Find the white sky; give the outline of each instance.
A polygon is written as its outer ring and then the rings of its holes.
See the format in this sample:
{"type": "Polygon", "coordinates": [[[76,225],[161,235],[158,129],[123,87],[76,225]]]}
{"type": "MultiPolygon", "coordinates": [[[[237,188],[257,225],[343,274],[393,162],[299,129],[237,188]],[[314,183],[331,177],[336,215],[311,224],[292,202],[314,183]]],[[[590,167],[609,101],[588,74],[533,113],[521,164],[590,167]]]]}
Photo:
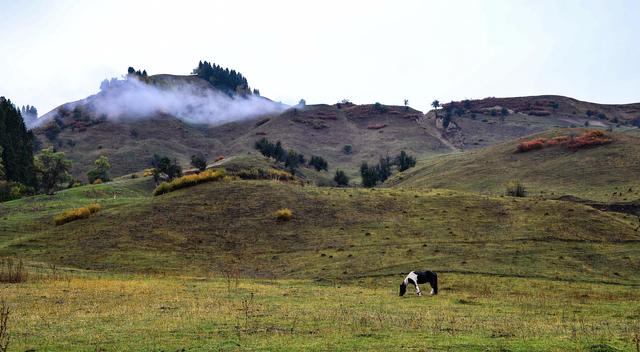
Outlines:
{"type": "Polygon", "coordinates": [[[128,1],[32,1],[0,0],[0,93],[20,105],[33,104],[43,114],[62,103],[83,98],[97,92],[101,79],[123,75],[129,65],[152,73],[188,74],[199,60],[208,60],[240,71],[247,77],[251,86],[260,90],[263,96],[293,104],[303,97],[310,103],[333,103],[344,98],[360,103],[401,104],[406,97],[412,106],[425,111],[433,98],[443,101],[500,96],[559,94],[596,102],[619,103],[640,101],[640,0],[577,1],[565,0],[407,1],[128,1]]]}

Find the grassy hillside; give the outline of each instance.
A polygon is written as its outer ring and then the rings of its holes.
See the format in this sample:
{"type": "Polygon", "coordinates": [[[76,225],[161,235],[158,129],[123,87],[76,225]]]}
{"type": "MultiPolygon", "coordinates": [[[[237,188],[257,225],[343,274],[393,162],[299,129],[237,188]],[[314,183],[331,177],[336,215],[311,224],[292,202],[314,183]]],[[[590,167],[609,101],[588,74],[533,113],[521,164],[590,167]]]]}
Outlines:
{"type": "MultiPolygon", "coordinates": [[[[453,349],[471,351],[501,350],[520,351],[595,351],[599,348],[633,349],[639,329],[640,241],[635,217],[599,211],[580,204],[552,200],[503,198],[449,190],[367,189],[336,189],[263,181],[231,181],[203,184],[151,198],[152,183],[149,178],[126,179],[69,189],[52,196],[36,196],[0,204],[0,257],[16,257],[26,261],[31,275],[25,283],[3,284],[2,296],[10,305],[11,350],[253,350],[453,349]],[[398,298],[396,289],[406,271],[431,268],[440,274],[440,295],[398,298]],[[55,227],[52,219],[58,212],[96,202],[102,205],[102,210],[87,218],[55,227]],[[283,207],[292,208],[294,216],[290,222],[278,222],[272,212],[283,207]]],[[[241,167],[245,160],[227,159],[227,166],[241,167]]]]}
{"type": "MultiPolygon", "coordinates": [[[[571,195],[592,200],[616,202],[635,200],[640,197],[640,139],[629,133],[610,133],[613,139],[611,144],[587,148],[574,151],[558,146],[522,153],[515,153],[519,141],[512,141],[482,149],[432,158],[421,163],[416,168],[395,176],[388,181],[389,185],[424,189],[433,188],[448,188],[496,195],[504,193],[506,183],[513,180],[518,180],[524,184],[530,195],[556,198],[563,195],[571,195]]],[[[529,140],[541,137],[550,138],[557,135],[576,134],[584,133],[583,129],[570,129],[544,133],[521,139],[529,140]]]]}
{"type": "Polygon", "coordinates": [[[254,277],[349,279],[353,276],[396,275],[411,268],[431,268],[439,271],[603,282],[640,283],[637,274],[639,251],[635,217],[601,212],[580,204],[532,199],[494,198],[461,192],[443,190],[415,191],[388,189],[330,189],[262,181],[236,181],[205,184],[155,197],[148,197],[149,179],[137,179],[71,189],[52,197],[39,196],[1,204],[3,235],[0,254],[78,268],[124,272],[155,273],[161,272],[199,274],[232,270],[254,277]],[[101,203],[104,209],[90,218],[55,227],[52,222],[53,215],[64,210],[93,202],[101,203]],[[295,215],[290,222],[277,222],[273,213],[284,206],[292,209],[295,215]]]}

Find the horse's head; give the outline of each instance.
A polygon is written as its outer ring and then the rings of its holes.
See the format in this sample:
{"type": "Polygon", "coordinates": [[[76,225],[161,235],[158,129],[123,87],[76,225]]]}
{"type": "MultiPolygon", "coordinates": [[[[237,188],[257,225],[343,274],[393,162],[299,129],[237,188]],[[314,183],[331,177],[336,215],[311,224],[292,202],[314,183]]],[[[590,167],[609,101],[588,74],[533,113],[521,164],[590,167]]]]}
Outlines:
{"type": "Polygon", "coordinates": [[[400,289],[399,296],[403,296],[406,292],[407,286],[408,285],[404,282],[400,284],[400,289]]]}

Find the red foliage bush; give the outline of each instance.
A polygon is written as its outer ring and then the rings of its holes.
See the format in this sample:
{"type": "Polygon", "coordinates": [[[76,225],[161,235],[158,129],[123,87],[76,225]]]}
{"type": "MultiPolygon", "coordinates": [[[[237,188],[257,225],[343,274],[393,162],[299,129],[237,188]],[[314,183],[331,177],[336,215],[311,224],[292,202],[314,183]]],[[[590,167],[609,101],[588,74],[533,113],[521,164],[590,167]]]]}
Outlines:
{"type": "Polygon", "coordinates": [[[519,152],[525,152],[544,148],[546,140],[543,138],[539,138],[529,141],[524,141],[519,144],[517,148],[518,153],[519,152]]]}
{"type": "Polygon", "coordinates": [[[558,145],[567,147],[568,149],[575,150],[591,146],[604,145],[612,142],[612,138],[600,130],[591,130],[593,131],[588,131],[577,137],[572,137],[564,135],[554,137],[554,138],[547,140],[543,138],[538,138],[533,140],[520,142],[517,147],[517,152],[526,152],[530,151],[558,145]]]}

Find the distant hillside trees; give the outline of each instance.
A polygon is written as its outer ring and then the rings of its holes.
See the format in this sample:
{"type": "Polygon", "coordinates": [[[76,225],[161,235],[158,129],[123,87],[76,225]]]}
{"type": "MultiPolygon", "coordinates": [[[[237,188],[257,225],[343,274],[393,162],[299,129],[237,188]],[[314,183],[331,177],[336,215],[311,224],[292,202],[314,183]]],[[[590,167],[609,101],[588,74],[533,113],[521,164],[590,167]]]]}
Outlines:
{"type": "Polygon", "coordinates": [[[162,178],[166,178],[171,180],[182,175],[182,169],[176,160],[172,160],[166,156],[161,156],[155,153],[151,161],[151,165],[153,168],[153,174],[154,180],[157,184],[162,178]]]}
{"type": "Polygon", "coordinates": [[[0,148],[0,181],[6,180],[5,179],[5,172],[4,163],[2,159],[3,149],[1,145],[0,148]]]}
{"type": "Polygon", "coordinates": [[[396,165],[398,166],[399,171],[404,171],[416,165],[416,161],[415,157],[408,155],[405,151],[401,151],[401,152],[397,157],[396,161],[396,165]]]}
{"type": "Polygon", "coordinates": [[[27,106],[22,106],[20,109],[21,114],[26,125],[26,126],[30,126],[37,120],[38,116],[38,112],[36,108],[34,106],[26,105],[27,106]]]}
{"type": "MultiPolygon", "coordinates": [[[[293,172],[299,167],[305,165],[306,161],[304,155],[293,150],[285,151],[280,141],[274,143],[265,138],[262,138],[255,142],[255,148],[263,155],[267,157],[272,158],[276,161],[284,163],[284,166],[293,172]]],[[[319,156],[312,156],[307,165],[314,168],[318,171],[324,170],[328,170],[328,162],[323,158],[319,156]]]]}
{"type": "Polygon", "coordinates": [[[101,155],[98,159],[96,159],[94,163],[96,166],[87,173],[88,181],[92,184],[98,182],[106,182],[110,181],[109,175],[109,171],[111,167],[108,159],[105,155],[101,155]]]}
{"type": "Polygon", "coordinates": [[[203,171],[205,170],[207,166],[207,162],[206,158],[203,153],[200,152],[191,156],[191,164],[195,169],[196,167],[199,171],[203,171]]]}
{"type": "Polygon", "coordinates": [[[328,169],[328,162],[323,158],[319,156],[312,156],[310,160],[309,161],[309,165],[313,167],[318,171],[324,170],[327,171],[328,169]]]}
{"type": "Polygon", "coordinates": [[[437,113],[437,109],[440,107],[440,103],[438,99],[434,100],[431,104],[431,105],[434,109],[436,116],[437,117],[438,117],[437,113]]]}
{"type": "Polygon", "coordinates": [[[377,168],[376,166],[369,166],[367,162],[363,162],[360,167],[360,172],[362,180],[362,185],[369,188],[374,187],[377,183],[379,179],[377,168]]]}
{"type": "Polygon", "coordinates": [[[360,172],[362,180],[362,185],[365,187],[374,187],[377,183],[386,181],[392,174],[392,167],[396,166],[399,171],[404,171],[411,167],[415,166],[416,162],[415,158],[404,151],[400,151],[402,152],[394,158],[386,157],[381,157],[378,164],[370,166],[365,162],[361,163],[360,172]]]}
{"type": "Polygon", "coordinates": [[[251,92],[247,79],[240,73],[234,70],[229,70],[228,68],[224,68],[214,63],[210,63],[206,61],[200,61],[197,68],[194,69],[192,73],[204,79],[216,88],[230,95],[237,94],[242,95],[251,94],[251,92]]]}
{"type": "Polygon", "coordinates": [[[349,182],[349,178],[344,171],[340,170],[336,170],[336,172],[334,178],[334,183],[335,181],[338,186],[348,186],[349,182]]]}
{"type": "Polygon", "coordinates": [[[54,194],[59,185],[70,180],[69,172],[71,168],[72,162],[66,158],[64,152],[57,152],[51,147],[44,149],[35,157],[35,164],[41,189],[47,194],[50,195],[54,194]]]}
{"type": "Polygon", "coordinates": [[[5,175],[4,178],[8,181],[20,183],[30,187],[36,187],[37,183],[33,158],[34,135],[31,131],[27,131],[24,121],[19,110],[6,98],[0,96],[0,147],[2,147],[2,157],[5,175]]]}

